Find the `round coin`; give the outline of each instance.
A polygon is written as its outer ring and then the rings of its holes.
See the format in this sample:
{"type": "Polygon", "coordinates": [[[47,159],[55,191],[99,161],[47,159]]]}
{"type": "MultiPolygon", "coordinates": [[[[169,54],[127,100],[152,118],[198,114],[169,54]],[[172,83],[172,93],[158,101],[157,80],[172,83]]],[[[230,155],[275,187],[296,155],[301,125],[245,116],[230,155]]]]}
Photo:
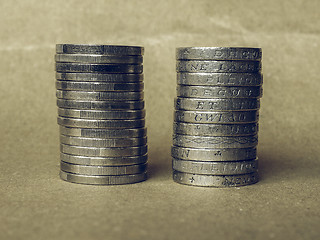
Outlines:
{"type": "Polygon", "coordinates": [[[122,74],[124,73],[116,74],[96,73],[66,73],[56,72],[56,78],[57,80],[70,81],[75,81],[96,82],[108,82],[119,83],[134,82],[138,82],[143,81],[143,74],[122,74]]]}
{"type": "Polygon", "coordinates": [[[62,171],[76,174],[87,175],[95,176],[114,175],[121,175],[136,174],[145,172],[147,168],[147,164],[146,163],[142,164],[125,166],[92,166],[84,165],[72,164],[65,162],[60,161],[60,167],[62,171]]]}
{"type": "Polygon", "coordinates": [[[104,91],[102,92],[109,91],[134,91],[134,92],[143,90],[144,86],[143,82],[131,83],[111,83],[91,82],[82,82],[62,81],[56,81],[56,89],[63,90],[85,91],[104,91]]]}
{"type": "Polygon", "coordinates": [[[119,157],[134,156],[143,155],[147,153],[147,145],[135,147],[125,147],[105,148],[85,147],[73,146],[64,144],[60,144],[60,149],[62,153],[64,153],[74,155],[80,155],[90,157],[119,157]]]}
{"type": "Polygon", "coordinates": [[[262,48],[253,48],[233,47],[182,47],[176,49],[176,59],[203,60],[261,60],[262,54],[262,48]]]}
{"type": "Polygon", "coordinates": [[[104,166],[119,166],[130,165],[146,163],[148,158],[147,154],[137,156],[117,157],[93,157],[81,156],[73,155],[62,153],[60,153],[60,157],[61,161],[62,161],[75,164],[85,165],[104,166]]]}
{"type": "Polygon", "coordinates": [[[146,172],[137,174],[126,175],[112,176],[96,176],[84,175],[68,173],[63,171],[60,171],[60,178],[63,180],[74,183],[86,184],[95,185],[113,185],[130,184],[145,181],[147,178],[147,174],[146,172]]]}
{"type": "Polygon", "coordinates": [[[257,61],[201,61],[189,60],[185,61],[179,60],[181,61],[177,61],[177,65],[176,68],[177,72],[220,72],[247,73],[251,73],[260,72],[261,68],[261,62],[257,61]]]}
{"type": "Polygon", "coordinates": [[[176,146],[196,148],[245,148],[256,147],[258,143],[258,136],[256,135],[244,136],[228,136],[218,137],[198,136],[182,135],[178,134],[174,134],[173,137],[173,145],[176,146]]]}
{"type": "Polygon", "coordinates": [[[258,161],[256,160],[243,161],[227,162],[209,162],[191,161],[187,161],[179,159],[173,158],[172,163],[173,169],[182,172],[197,174],[220,175],[234,175],[245,174],[255,172],[258,170],[258,161]]]}
{"type": "Polygon", "coordinates": [[[91,64],[71,63],[60,63],[58,62],[54,65],[56,65],[56,71],[59,72],[86,72],[115,73],[142,73],[143,71],[143,66],[141,65],[116,64],[91,64]]]}
{"type": "Polygon", "coordinates": [[[142,56],[113,56],[86,54],[56,54],[55,57],[55,61],[57,62],[88,63],[105,64],[103,63],[116,64],[140,64],[144,61],[142,56]]]}
{"type": "Polygon", "coordinates": [[[173,180],[178,183],[183,184],[195,186],[214,187],[236,187],[248,185],[252,184],[257,183],[259,179],[258,177],[258,173],[256,172],[248,174],[236,175],[217,176],[213,175],[204,175],[188,173],[185,173],[177,171],[173,171],[173,180]]]}
{"type": "Polygon", "coordinates": [[[257,151],[256,148],[232,148],[226,149],[228,148],[219,149],[197,148],[190,148],[184,147],[172,146],[171,153],[172,157],[180,159],[188,160],[201,161],[240,161],[252,159],[255,159],[257,155],[257,151]]]}
{"type": "Polygon", "coordinates": [[[117,55],[115,56],[124,55],[143,55],[144,53],[144,48],[139,46],[132,46],[110,45],[104,45],[84,44],[57,44],[56,47],[56,53],[75,54],[92,54],[113,55],[117,55]]]}

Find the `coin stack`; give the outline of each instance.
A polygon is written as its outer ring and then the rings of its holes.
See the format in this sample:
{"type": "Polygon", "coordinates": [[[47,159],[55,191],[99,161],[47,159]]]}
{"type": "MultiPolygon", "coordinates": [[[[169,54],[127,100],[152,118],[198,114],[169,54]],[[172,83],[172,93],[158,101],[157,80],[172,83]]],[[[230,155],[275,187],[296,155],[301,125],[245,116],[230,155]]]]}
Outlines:
{"type": "Polygon", "coordinates": [[[147,177],[147,140],[146,135],[143,85],[143,48],[131,46],[90,45],[56,44],[56,79],[58,115],[58,122],[60,126],[61,166],[60,176],[63,180],[75,183],[102,185],[127,184],[144,181],[147,177]]]}
{"type": "Polygon", "coordinates": [[[177,97],[175,101],[174,129],[172,153],[173,177],[174,181],[183,184],[198,186],[224,187],[241,186],[252,184],[258,182],[258,164],[256,150],[258,139],[258,114],[262,92],[261,56],[262,52],[260,48],[239,48],[197,47],[189,47],[185,48],[178,48],[176,53],[177,59],[177,97]]]}

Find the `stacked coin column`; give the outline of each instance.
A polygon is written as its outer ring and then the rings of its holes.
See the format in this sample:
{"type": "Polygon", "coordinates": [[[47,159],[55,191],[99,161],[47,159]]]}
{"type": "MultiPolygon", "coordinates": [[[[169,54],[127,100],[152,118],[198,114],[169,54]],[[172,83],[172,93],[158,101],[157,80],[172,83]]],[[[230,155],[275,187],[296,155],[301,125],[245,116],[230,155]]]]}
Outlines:
{"type": "Polygon", "coordinates": [[[173,178],[177,183],[199,186],[225,187],[249,185],[258,182],[258,165],[256,152],[258,127],[258,111],[260,104],[259,99],[262,93],[261,54],[261,48],[213,48],[190,47],[190,48],[177,48],[177,98],[175,104],[175,117],[172,153],[173,161],[173,178]]]}
{"type": "Polygon", "coordinates": [[[61,163],[60,177],[64,180],[75,183],[105,185],[120,184],[126,184],[140,182],[146,179],[147,161],[147,143],[145,123],[145,114],[143,96],[143,48],[130,46],[87,45],[58,44],[56,48],[56,79],[58,114],[58,124],[60,125],[61,163]]]}

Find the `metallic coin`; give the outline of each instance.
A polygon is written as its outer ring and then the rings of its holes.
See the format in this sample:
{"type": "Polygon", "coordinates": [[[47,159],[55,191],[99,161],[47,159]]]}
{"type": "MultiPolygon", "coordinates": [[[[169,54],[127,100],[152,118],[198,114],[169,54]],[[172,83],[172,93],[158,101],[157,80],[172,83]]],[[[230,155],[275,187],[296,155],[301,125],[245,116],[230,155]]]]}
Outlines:
{"type": "Polygon", "coordinates": [[[143,55],[144,53],[144,49],[143,47],[135,46],[131,46],[109,45],[101,45],[79,44],[57,44],[56,47],[56,53],[75,54],[92,54],[113,55],[117,55],[115,56],[124,55],[143,55]]]}
{"type": "Polygon", "coordinates": [[[57,90],[56,95],[58,99],[75,100],[83,100],[104,101],[108,100],[119,101],[133,101],[142,100],[144,96],[144,93],[140,91],[135,92],[121,91],[113,91],[97,92],[91,91],[93,92],[79,91],[74,91],[57,90]]]}
{"type": "Polygon", "coordinates": [[[147,153],[147,145],[134,147],[123,147],[105,148],[85,147],[73,146],[64,144],[60,144],[60,151],[63,153],[75,155],[79,155],[91,157],[119,157],[134,156],[143,155],[147,153]]]}
{"type": "Polygon", "coordinates": [[[172,163],[173,169],[182,172],[192,173],[197,174],[220,175],[234,175],[245,174],[255,172],[258,170],[258,161],[256,160],[243,161],[225,162],[209,162],[191,161],[187,161],[179,159],[173,158],[172,163]]]}
{"type": "Polygon", "coordinates": [[[249,111],[227,111],[215,112],[189,111],[177,110],[174,114],[174,120],[177,122],[203,123],[247,123],[256,122],[258,121],[259,113],[257,110],[249,111]]]}
{"type": "Polygon", "coordinates": [[[229,111],[250,110],[256,110],[260,108],[260,100],[253,98],[246,98],[212,99],[190,98],[179,97],[175,99],[175,110],[181,110],[204,111],[224,111],[231,110],[229,111]]]}
{"type": "Polygon", "coordinates": [[[70,63],[56,63],[56,71],[59,72],[86,72],[115,73],[142,73],[143,71],[143,66],[141,65],[137,65],[117,64],[90,64],[70,63]]]}
{"type": "Polygon", "coordinates": [[[257,155],[257,152],[256,148],[234,148],[226,149],[228,148],[219,149],[197,148],[187,148],[183,147],[173,146],[171,150],[171,155],[175,158],[187,160],[202,161],[241,161],[246,160],[255,159],[257,155]]]}
{"type": "Polygon", "coordinates": [[[145,125],[145,121],[144,119],[124,120],[100,120],[84,119],[68,118],[62,117],[58,117],[58,124],[64,126],[72,127],[87,128],[135,128],[144,127],[145,125]]]}
{"type": "Polygon", "coordinates": [[[203,60],[261,60],[262,52],[261,48],[249,48],[229,47],[182,47],[176,49],[176,59],[203,60]]]}
{"type": "Polygon", "coordinates": [[[140,137],[145,137],[147,133],[147,129],[145,128],[122,129],[103,129],[91,128],[93,129],[87,128],[80,128],[68,127],[60,126],[60,134],[61,134],[69,136],[88,137],[95,138],[125,138],[127,137],[131,138],[140,137]]]}
{"type": "Polygon", "coordinates": [[[189,60],[185,61],[179,60],[181,61],[177,61],[177,65],[176,68],[177,72],[220,72],[247,73],[251,73],[260,72],[261,68],[261,62],[257,61],[201,61],[189,60]]]}
{"type": "Polygon", "coordinates": [[[140,119],[145,117],[145,110],[128,110],[116,111],[118,110],[112,111],[92,110],[78,110],[74,109],[58,108],[58,115],[60,116],[72,118],[91,119],[97,119],[95,120],[102,119],[128,119],[126,120],[133,119],[140,119]]]}
{"type": "Polygon", "coordinates": [[[146,137],[142,138],[109,138],[105,139],[97,138],[71,137],[73,136],[60,135],[60,142],[64,144],[71,145],[86,147],[129,147],[145,145],[147,144],[147,139],[146,137]]]}
{"type": "Polygon", "coordinates": [[[236,175],[217,176],[213,175],[204,175],[188,173],[184,173],[177,171],[173,171],[173,180],[178,183],[183,184],[195,186],[214,187],[235,187],[248,185],[256,183],[259,181],[258,173],[256,172],[248,174],[236,175]]]}
{"type": "Polygon", "coordinates": [[[89,109],[100,110],[140,110],[144,108],[144,101],[81,101],[71,100],[57,99],[57,106],[61,108],[79,109],[91,110],[89,109]]]}
{"type": "Polygon", "coordinates": [[[184,72],[182,73],[177,73],[177,83],[185,85],[193,85],[200,86],[198,85],[215,86],[260,86],[263,82],[263,78],[261,73],[188,73],[184,72]]]}
{"type": "Polygon", "coordinates": [[[84,63],[94,63],[101,64],[105,63],[114,64],[140,64],[144,61],[142,56],[109,56],[103,55],[83,54],[56,54],[55,57],[55,61],[58,62],[63,62],[84,63]]]}
{"type": "Polygon", "coordinates": [[[258,133],[258,123],[240,124],[202,124],[204,123],[198,124],[192,123],[174,122],[173,127],[173,132],[177,134],[185,135],[204,136],[236,136],[253,135],[258,133]]]}
{"type": "Polygon", "coordinates": [[[143,81],[144,76],[142,75],[144,74],[116,74],[96,73],[64,73],[56,72],[56,79],[58,80],[71,81],[79,81],[92,82],[90,81],[97,82],[110,82],[117,83],[134,82],[138,82],[143,81]]]}
{"type": "Polygon", "coordinates": [[[94,176],[86,175],[74,174],[61,171],[60,170],[60,175],[61,179],[69,182],[76,183],[84,184],[97,185],[112,185],[129,184],[141,182],[146,180],[147,178],[147,174],[146,172],[137,174],[126,175],[112,176],[94,176]]]}
{"type": "Polygon", "coordinates": [[[119,166],[130,165],[146,163],[148,158],[147,154],[135,156],[119,157],[93,157],[81,156],[73,155],[62,153],[60,153],[60,157],[61,161],[62,161],[75,164],[85,165],[104,166],[119,166]]]}
{"type": "Polygon", "coordinates": [[[62,81],[56,81],[56,89],[63,90],[85,91],[103,91],[101,92],[110,91],[142,91],[144,87],[144,86],[143,82],[133,83],[111,83],[91,82],[82,82],[62,81]]]}
{"type": "Polygon", "coordinates": [[[258,86],[259,87],[227,87],[205,86],[196,86],[178,85],[177,88],[177,96],[181,97],[198,98],[253,98],[260,98],[262,95],[262,88],[258,86]]]}
{"type": "Polygon", "coordinates": [[[136,174],[145,172],[147,169],[147,165],[146,163],[142,164],[126,166],[92,166],[84,165],[72,164],[65,162],[60,161],[60,167],[62,171],[72,173],[84,175],[98,176],[113,175],[121,175],[136,174]]]}
{"type": "Polygon", "coordinates": [[[176,146],[196,148],[245,148],[256,147],[258,143],[258,136],[256,135],[244,136],[230,136],[216,137],[198,136],[182,135],[178,134],[174,134],[173,137],[173,145],[176,146]]]}

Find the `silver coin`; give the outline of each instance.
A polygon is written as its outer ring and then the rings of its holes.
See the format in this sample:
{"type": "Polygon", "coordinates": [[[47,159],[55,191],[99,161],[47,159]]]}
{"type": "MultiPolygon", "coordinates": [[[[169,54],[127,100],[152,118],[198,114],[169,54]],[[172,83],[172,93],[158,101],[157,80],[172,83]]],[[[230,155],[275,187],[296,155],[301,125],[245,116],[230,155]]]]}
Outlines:
{"type": "Polygon", "coordinates": [[[173,180],[178,183],[183,184],[195,186],[214,187],[236,187],[248,185],[256,183],[259,181],[258,173],[256,172],[248,174],[236,175],[217,176],[213,175],[204,175],[188,173],[185,173],[177,171],[173,171],[173,180]]]}
{"type": "Polygon", "coordinates": [[[177,72],[221,72],[244,73],[251,73],[260,72],[261,68],[261,62],[257,61],[201,61],[189,60],[185,61],[179,60],[181,61],[177,61],[177,65],[176,68],[177,72]]]}
{"type": "Polygon", "coordinates": [[[85,147],[73,146],[64,144],[60,144],[60,151],[63,153],[74,155],[80,155],[90,157],[119,157],[134,156],[143,155],[147,153],[147,147],[146,145],[142,146],[132,147],[123,147],[105,148],[85,147]]]}
{"type": "Polygon", "coordinates": [[[110,100],[117,101],[133,101],[142,100],[144,96],[144,93],[140,91],[135,92],[113,91],[97,92],[91,91],[93,92],[81,91],[74,91],[56,90],[56,95],[58,99],[73,100],[83,100],[104,101],[110,100]]]}
{"type": "Polygon", "coordinates": [[[84,165],[72,164],[65,162],[60,161],[60,167],[62,171],[71,173],[84,175],[99,176],[103,176],[107,175],[111,176],[124,175],[133,174],[137,174],[145,172],[147,169],[147,165],[146,163],[142,164],[125,166],[92,166],[84,165]]]}
{"type": "Polygon", "coordinates": [[[58,117],[58,124],[64,126],[72,127],[87,128],[135,128],[144,127],[145,125],[145,121],[144,119],[124,120],[100,120],[84,119],[68,118],[62,117],[58,117]]]}
{"type": "Polygon", "coordinates": [[[70,63],[57,63],[55,64],[56,68],[56,72],[86,72],[115,73],[142,73],[143,71],[143,65],[138,65],[118,64],[90,64],[70,63]]]}
{"type": "Polygon", "coordinates": [[[86,147],[129,147],[145,145],[147,144],[147,139],[146,137],[140,138],[128,138],[130,137],[124,138],[109,138],[105,139],[97,138],[71,137],[73,136],[60,135],[60,142],[64,144],[71,145],[86,147]]]}
{"type": "Polygon", "coordinates": [[[58,115],[60,116],[72,118],[91,119],[128,119],[126,120],[133,119],[139,119],[144,118],[146,114],[144,109],[142,110],[124,110],[120,111],[118,110],[112,111],[92,110],[80,110],[74,109],[58,108],[58,115]]]}
{"type": "Polygon", "coordinates": [[[147,174],[146,172],[137,174],[126,175],[112,176],[94,176],[86,175],[74,174],[61,171],[60,172],[60,178],[68,182],[83,184],[96,185],[114,185],[129,184],[141,182],[146,180],[147,178],[147,174]]]}
{"type": "Polygon", "coordinates": [[[263,77],[261,73],[188,73],[184,72],[182,73],[177,73],[177,83],[185,85],[193,85],[200,86],[198,85],[213,86],[261,86],[263,82],[263,77]]]}
{"type": "Polygon", "coordinates": [[[224,47],[182,47],[176,49],[176,59],[205,60],[261,60],[262,52],[261,48],[256,48],[224,47]]]}
{"type": "Polygon", "coordinates": [[[62,81],[56,81],[56,89],[63,90],[85,91],[100,91],[104,92],[109,91],[135,91],[133,92],[142,91],[144,87],[144,86],[143,82],[131,83],[111,83],[91,82],[82,82],[62,81]]]}
{"type": "Polygon", "coordinates": [[[56,72],[56,78],[57,80],[70,81],[75,81],[96,82],[108,82],[119,83],[134,82],[138,82],[143,81],[144,77],[143,74],[121,74],[123,73],[118,74],[94,73],[64,73],[56,72]]]}
{"type": "Polygon", "coordinates": [[[194,111],[190,111],[176,110],[174,114],[174,120],[177,122],[201,123],[246,123],[257,122],[259,118],[259,113],[257,110],[249,111],[225,111],[217,112],[209,111],[211,112],[194,111]]]}
{"type": "Polygon", "coordinates": [[[185,135],[204,136],[236,136],[253,135],[258,133],[258,123],[240,124],[202,124],[204,123],[198,124],[192,123],[174,122],[173,127],[173,132],[177,134],[185,135]]]}
{"type": "Polygon", "coordinates": [[[184,147],[172,146],[171,153],[172,157],[180,159],[188,160],[201,161],[240,161],[254,159],[257,157],[257,152],[256,148],[232,148],[226,149],[228,148],[219,149],[197,148],[188,148],[184,147]]]}
{"type": "Polygon", "coordinates": [[[177,97],[175,100],[175,110],[181,110],[204,111],[228,111],[251,110],[256,110],[260,108],[260,100],[253,98],[240,98],[218,99],[211,99],[191,98],[187,98],[177,97]]]}
{"type": "Polygon", "coordinates": [[[173,145],[176,146],[196,148],[245,148],[256,147],[258,143],[258,136],[256,135],[242,136],[220,136],[216,137],[200,136],[195,136],[175,134],[173,136],[173,145]]]}
{"type": "Polygon", "coordinates": [[[112,100],[106,101],[79,101],[73,100],[57,99],[57,106],[61,108],[79,109],[92,110],[90,109],[99,110],[140,110],[144,108],[144,101],[110,101],[112,100]]]}
{"type": "Polygon", "coordinates": [[[143,55],[144,53],[144,48],[139,46],[132,46],[110,45],[104,45],[84,44],[57,44],[56,47],[56,53],[75,54],[92,54],[113,55],[117,55],[115,56],[124,55],[143,55]]]}
{"type": "Polygon", "coordinates": [[[259,87],[227,87],[205,86],[196,86],[178,85],[177,88],[177,96],[181,97],[198,98],[207,98],[205,99],[212,98],[260,98],[262,95],[262,88],[258,86],[259,87]]]}
{"type": "Polygon", "coordinates": [[[116,64],[120,63],[121,64],[140,64],[144,61],[142,56],[113,56],[100,55],[86,54],[56,54],[55,57],[55,61],[58,62],[63,62],[84,63],[95,63],[99,64],[103,63],[116,64]]]}
{"type": "Polygon", "coordinates": [[[130,165],[146,163],[148,158],[147,154],[135,156],[119,157],[93,157],[81,156],[73,155],[62,153],[60,153],[60,157],[61,161],[62,161],[75,164],[85,165],[104,166],[119,166],[130,165]]]}
{"type": "Polygon", "coordinates": [[[256,160],[243,161],[223,162],[213,162],[187,161],[179,159],[173,158],[172,165],[173,169],[182,172],[198,174],[215,175],[234,175],[245,174],[255,172],[258,170],[258,161],[256,160]]]}
{"type": "Polygon", "coordinates": [[[80,128],[68,127],[60,126],[60,134],[66,135],[69,136],[88,137],[95,138],[127,138],[125,137],[134,138],[145,137],[147,134],[147,129],[145,128],[122,129],[106,129],[80,128]]]}

